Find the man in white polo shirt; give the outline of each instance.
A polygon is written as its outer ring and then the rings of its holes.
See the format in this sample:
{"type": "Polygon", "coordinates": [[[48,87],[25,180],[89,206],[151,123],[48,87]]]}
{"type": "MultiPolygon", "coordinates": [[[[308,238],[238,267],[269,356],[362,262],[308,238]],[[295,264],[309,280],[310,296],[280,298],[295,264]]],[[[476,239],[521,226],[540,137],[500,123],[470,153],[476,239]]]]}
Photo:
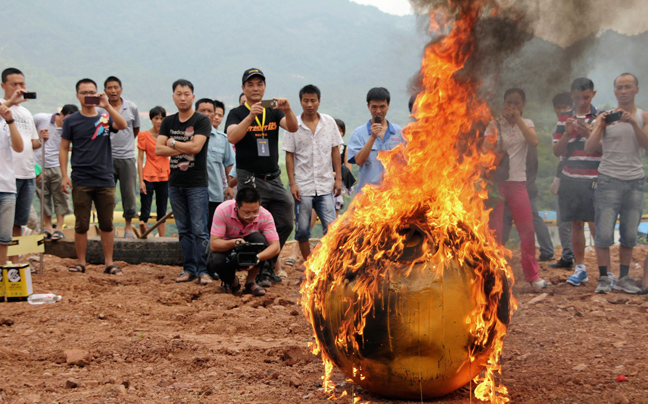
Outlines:
{"type": "Polygon", "coordinates": [[[300,90],[299,94],[303,112],[297,119],[299,128],[294,132],[286,132],[283,143],[283,149],[286,153],[286,169],[288,176],[291,193],[295,201],[295,206],[297,227],[295,237],[298,242],[302,256],[306,260],[310,253],[310,231],[312,210],[315,210],[322,223],[323,233],[326,234],[328,225],[334,221],[336,217],[334,196],[340,195],[342,186],[341,171],[341,156],[339,147],[343,142],[342,138],[335,120],[331,116],[318,113],[321,95],[320,89],[313,85],[307,85],[300,90]]]}

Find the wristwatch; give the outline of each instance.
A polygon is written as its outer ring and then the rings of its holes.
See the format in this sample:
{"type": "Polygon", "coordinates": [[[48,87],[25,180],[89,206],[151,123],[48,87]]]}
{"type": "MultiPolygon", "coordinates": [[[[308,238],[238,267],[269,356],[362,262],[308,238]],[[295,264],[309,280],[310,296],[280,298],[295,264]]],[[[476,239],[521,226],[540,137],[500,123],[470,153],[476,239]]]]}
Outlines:
{"type": "Polygon", "coordinates": [[[175,148],[176,140],[174,139],[172,139],[170,145],[170,147],[175,148]]]}
{"type": "Polygon", "coordinates": [[[255,266],[259,264],[260,262],[260,260],[257,254],[256,259],[257,257],[257,261],[255,265],[255,266]]]}

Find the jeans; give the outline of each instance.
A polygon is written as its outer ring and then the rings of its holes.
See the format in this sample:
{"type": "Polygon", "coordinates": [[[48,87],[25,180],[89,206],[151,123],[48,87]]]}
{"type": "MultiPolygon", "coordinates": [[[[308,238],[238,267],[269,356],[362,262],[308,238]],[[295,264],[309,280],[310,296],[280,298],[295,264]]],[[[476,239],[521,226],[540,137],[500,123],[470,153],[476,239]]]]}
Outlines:
{"type": "Polygon", "coordinates": [[[622,180],[599,174],[594,198],[596,235],[595,242],[596,247],[607,248],[614,244],[614,229],[618,216],[620,223],[620,244],[626,247],[635,247],[637,239],[637,229],[641,220],[643,205],[643,196],[644,178],[636,180],[622,180]]]}
{"type": "Polygon", "coordinates": [[[16,200],[16,194],[12,193],[0,192],[0,244],[9,244],[12,240],[12,235],[14,220],[16,200]]]}
{"type": "Polygon", "coordinates": [[[574,260],[574,254],[572,249],[571,238],[571,222],[566,221],[562,221],[561,217],[559,197],[556,195],[556,204],[557,206],[556,211],[557,215],[556,220],[558,228],[560,242],[562,247],[562,251],[561,258],[564,261],[570,262],[574,260]]]}
{"type": "Polygon", "coordinates": [[[156,212],[158,221],[166,214],[169,190],[168,181],[156,182],[149,182],[145,180],[144,181],[146,188],[146,194],[140,193],[141,211],[139,218],[141,222],[147,223],[150,217],[152,201],[153,201],[153,194],[155,194],[156,204],[157,209],[156,212]]]}
{"type": "Polygon", "coordinates": [[[495,230],[496,237],[501,241],[503,223],[504,203],[508,206],[511,211],[515,225],[519,232],[521,243],[521,264],[525,278],[528,282],[532,282],[538,279],[538,266],[535,256],[535,243],[533,221],[531,206],[525,182],[520,182],[506,181],[498,186],[500,195],[505,199],[499,199],[495,208],[491,213],[490,223],[490,227],[495,230]]]}
{"type": "MultiPolygon", "coordinates": [[[[242,268],[236,263],[228,259],[233,250],[230,250],[225,252],[210,252],[208,263],[208,273],[212,276],[218,273],[219,278],[228,285],[231,285],[234,281],[237,270],[245,270],[248,268],[242,268]]],[[[264,244],[264,249],[269,245],[264,235],[260,233],[252,233],[244,237],[245,242],[264,244]]],[[[263,269],[265,261],[262,261],[257,265],[263,269]]],[[[276,256],[269,260],[273,264],[276,259],[276,256]]]]}
{"type": "Polygon", "coordinates": [[[206,264],[206,250],[209,244],[209,235],[207,230],[208,210],[208,206],[209,200],[207,187],[185,187],[169,186],[169,197],[172,209],[175,219],[184,260],[183,271],[191,274],[197,277],[207,273],[206,264]]]}
{"type": "Polygon", "coordinates": [[[327,232],[328,225],[336,219],[335,205],[335,201],[332,193],[330,194],[315,196],[301,196],[300,201],[295,201],[295,211],[297,226],[295,240],[300,241],[308,241],[310,237],[310,230],[312,209],[315,209],[317,216],[321,219],[323,231],[324,236],[327,232]]]}

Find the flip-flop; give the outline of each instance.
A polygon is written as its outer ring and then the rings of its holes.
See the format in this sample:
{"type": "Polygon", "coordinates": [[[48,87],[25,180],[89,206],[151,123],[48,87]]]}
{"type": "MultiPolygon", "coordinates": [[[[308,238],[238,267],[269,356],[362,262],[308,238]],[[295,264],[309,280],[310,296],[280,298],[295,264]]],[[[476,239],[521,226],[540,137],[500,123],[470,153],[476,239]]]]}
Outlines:
{"type": "Polygon", "coordinates": [[[113,263],[105,268],[103,272],[104,274],[117,275],[123,275],[123,273],[121,269],[115,265],[113,263]]]}
{"type": "Polygon", "coordinates": [[[45,235],[45,240],[51,240],[53,236],[52,233],[49,232],[45,230],[43,232],[44,237],[45,235]]]}
{"type": "Polygon", "coordinates": [[[72,267],[69,267],[68,270],[69,272],[76,273],[85,273],[86,269],[84,265],[78,264],[77,264],[72,267]]]}
{"type": "Polygon", "coordinates": [[[52,234],[51,239],[53,241],[57,241],[63,239],[65,239],[65,234],[61,231],[57,230],[52,234]]]}
{"type": "Polygon", "coordinates": [[[295,262],[295,259],[291,258],[289,258],[285,260],[284,263],[285,264],[290,266],[294,266],[295,262]]]}

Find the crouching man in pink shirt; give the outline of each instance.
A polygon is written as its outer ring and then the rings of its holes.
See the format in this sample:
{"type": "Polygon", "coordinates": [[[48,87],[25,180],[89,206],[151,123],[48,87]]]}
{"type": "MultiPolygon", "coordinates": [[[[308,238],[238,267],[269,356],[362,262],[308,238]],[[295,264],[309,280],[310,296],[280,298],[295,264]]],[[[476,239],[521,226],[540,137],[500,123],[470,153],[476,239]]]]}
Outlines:
{"type": "Polygon", "coordinates": [[[270,212],[261,206],[261,197],[255,188],[245,187],[238,190],[235,201],[231,200],[221,203],[215,211],[211,228],[210,245],[211,252],[207,264],[207,270],[211,275],[217,273],[227,291],[235,294],[242,288],[235,271],[247,269],[248,273],[243,293],[247,293],[256,296],[262,296],[266,293],[265,289],[255,283],[256,274],[267,261],[272,269],[280,251],[279,239],[274,220],[270,212]]]}

